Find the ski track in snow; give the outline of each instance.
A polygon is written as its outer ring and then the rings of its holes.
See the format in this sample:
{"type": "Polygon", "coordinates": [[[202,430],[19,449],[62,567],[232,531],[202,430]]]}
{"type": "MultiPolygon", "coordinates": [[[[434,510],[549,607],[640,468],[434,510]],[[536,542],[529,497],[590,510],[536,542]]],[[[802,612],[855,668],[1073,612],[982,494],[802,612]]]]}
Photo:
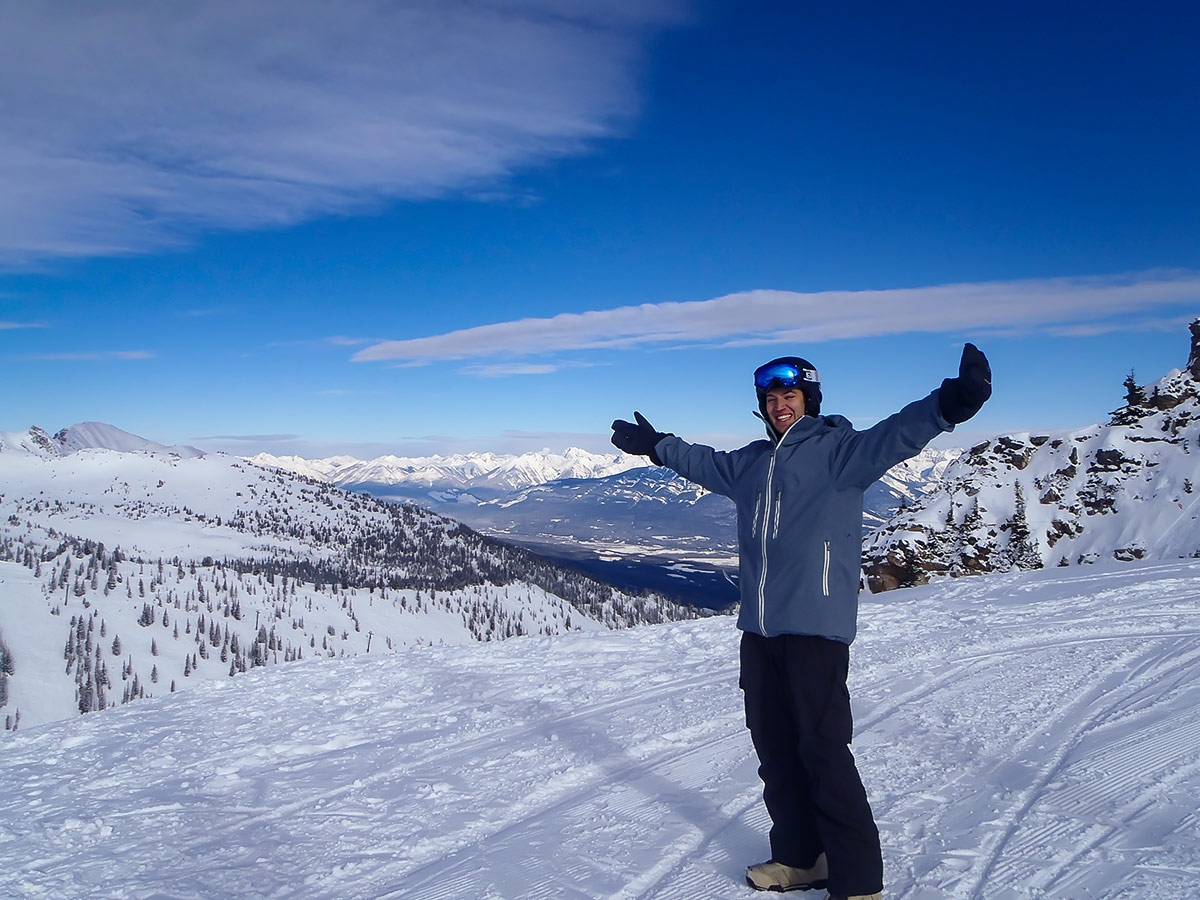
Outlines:
{"type": "MultiPolygon", "coordinates": [[[[737,686],[737,632],[728,616],[693,622],[463,647],[409,649],[387,656],[296,663],[63,722],[25,729],[0,741],[0,898],[130,900],[316,900],[502,900],[564,898],[663,900],[755,897],[743,881],[744,866],[767,856],[767,822],[737,686]]],[[[1200,561],[1066,569],[958,580],[863,599],[860,636],[851,654],[857,754],[882,833],[889,900],[975,900],[1198,897],[1200,886],[1200,561]]]]}

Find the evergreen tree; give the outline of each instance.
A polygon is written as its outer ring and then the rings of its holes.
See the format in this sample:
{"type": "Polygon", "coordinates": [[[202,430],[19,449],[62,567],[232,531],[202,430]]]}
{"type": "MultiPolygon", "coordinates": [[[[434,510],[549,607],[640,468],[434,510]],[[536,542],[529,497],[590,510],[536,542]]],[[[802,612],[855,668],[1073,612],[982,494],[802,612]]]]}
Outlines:
{"type": "Polygon", "coordinates": [[[1136,382],[1134,369],[1131,369],[1128,375],[1123,383],[1126,391],[1125,396],[1126,405],[1133,407],[1144,407],[1147,401],[1147,397],[1143,388],[1136,382]]]}
{"type": "Polygon", "coordinates": [[[15,674],[15,663],[11,652],[0,633],[0,708],[8,704],[8,678],[15,674]]]}
{"type": "Polygon", "coordinates": [[[1026,515],[1026,504],[1020,481],[1014,483],[1014,513],[1008,524],[1010,532],[1009,555],[1011,562],[1019,569],[1039,569],[1043,566],[1037,544],[1030,531],[1026,515]]]}
{"type": "Polygon", "coordinates": [[[0,675],[11,676],[15,674],[15,664],[13,654],[4,639],[2,634],[0,634],[0,675]]]}

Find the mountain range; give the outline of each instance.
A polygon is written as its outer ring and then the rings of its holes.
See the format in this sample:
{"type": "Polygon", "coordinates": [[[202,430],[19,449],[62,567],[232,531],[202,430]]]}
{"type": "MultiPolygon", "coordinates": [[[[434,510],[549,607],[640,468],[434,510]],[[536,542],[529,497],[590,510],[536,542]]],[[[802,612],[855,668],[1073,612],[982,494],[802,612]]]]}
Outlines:
{"type": "Polygon", "coordinates": [[[392,496],[446,503],[461,499],[464,503],[478,503],[535,485],[561,479],[591,479],[616,474],[645,464],[643,460],[623,454],[596,454],[577,448],[569,448],[560,454],[545,450],[517,455],[473,453],[423,457],[402,457],[386,455],[365,461],[346,456],[315,459],[261,453],[248,459],[257,465],[278,467],[349,489],[377,491],[387,489],[392,496]]]}

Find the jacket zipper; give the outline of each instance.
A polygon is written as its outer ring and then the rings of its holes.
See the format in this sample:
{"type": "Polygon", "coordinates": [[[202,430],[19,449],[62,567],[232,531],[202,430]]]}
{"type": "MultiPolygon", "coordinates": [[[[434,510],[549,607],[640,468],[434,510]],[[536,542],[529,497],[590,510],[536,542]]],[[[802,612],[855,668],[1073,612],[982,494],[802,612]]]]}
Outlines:
{"type": "Polygon", "coordinates": [[[757,496],[754,511],[752,531],[752,537],[757,537],[760,519],[762,512],[762,492],[760,491],[757,496]]]}
{"type": "MultiPolygon", "coordinates": [[[[765,637],[769,637],[765,625],[765,588],[767,576],[767,551],[768,529],[770,522],[770,498],[772,486],[774,469],[778,451],[791,429],[795,427],[795,421],[783,434],[779,436],[772,451],[765,487],[760,497],[765,497],[764,510],[764,519],[761,539],[762,563],[758,593],[759,615],[759,621],[760,633],[765,637]]],[[[778,527],[778,519],[779,511],[777,505],[776,514],[776,532],[778,527]]]]}
{"type": "Polygon", "coordinates": [[[782,441],[782,437],[776,444],[771,456],[765,488],[765,493],[767,500],[764,523],[761,536],[762,566],[758,593],[760,633],[765,637],[769,636],[765,627],[765,587],[767,575],[767,546],[770,509],[769,501],[777,452],[782,441]]]}
{"type": "Polygon", "coordinates": [[[831,561],[830,542],[825,540],[824,545],[824,560],[822,581],[823,587],[823,593],[825,597],[830,597],[829,581],[830,565],[831,561]]]}
{"type": "Polygon", "coordinates": [[[772,540],[777,539],[780,525],[782,492],[781,491],[776,494],[776,499],[774,517],[774,523],[772,531],[772,540]]]}

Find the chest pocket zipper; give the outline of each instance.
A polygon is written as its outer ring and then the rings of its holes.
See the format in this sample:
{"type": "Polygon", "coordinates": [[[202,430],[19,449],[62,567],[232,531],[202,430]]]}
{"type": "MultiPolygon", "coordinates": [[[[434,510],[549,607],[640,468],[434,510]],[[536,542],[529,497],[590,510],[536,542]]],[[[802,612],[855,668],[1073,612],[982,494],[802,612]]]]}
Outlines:
{"type": "Polygon", "coordinates": [[[781,508],[782,492],[777,492],[774,513],[774,523],[772,531],[772,539],[774,540],[778,537],[781,514],[781,508]]]}
{"type": "Polygon", "coordinates": [[[825,597],[830,596],[829,579],[831,559],[830,546],[830,541],[824,541],[824,559],[822,580],[823,592],[825,597]]]}
{"type": "Polygon", "coordinates": [[[762,493],[760,490],[756,497],[752,530],[752,537],[756,537],[757,535],[760,522],[760,518],[762,514],[762,493]]]}

